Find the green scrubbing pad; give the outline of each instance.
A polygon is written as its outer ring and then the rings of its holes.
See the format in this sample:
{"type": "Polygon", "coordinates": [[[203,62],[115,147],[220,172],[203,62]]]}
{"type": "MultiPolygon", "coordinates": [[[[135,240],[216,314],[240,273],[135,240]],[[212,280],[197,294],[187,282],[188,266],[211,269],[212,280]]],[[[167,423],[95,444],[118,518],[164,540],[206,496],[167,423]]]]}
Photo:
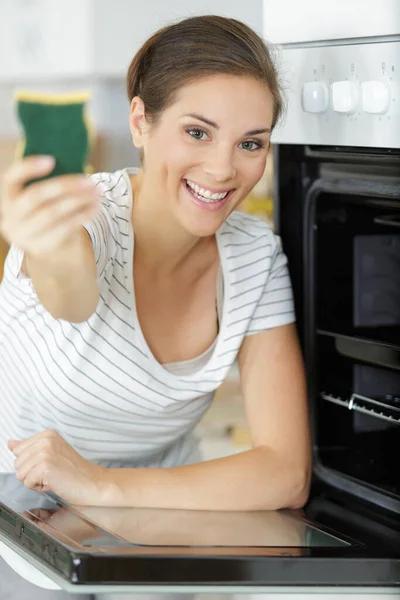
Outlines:
{"type": "Polygon", "coordinates": [[[25,138],[18,152],[19,158],[32,155],[52,155],[56,160],[55,168],[49,176],[54,176],[84,172],[90,144],[90,125],[85,113],[86,104],[90,96],[88,92],[72,94],[60,94],[34,93],[27,91],[18,91],[15,96],[18,116],[24,131],[25,138]]]}

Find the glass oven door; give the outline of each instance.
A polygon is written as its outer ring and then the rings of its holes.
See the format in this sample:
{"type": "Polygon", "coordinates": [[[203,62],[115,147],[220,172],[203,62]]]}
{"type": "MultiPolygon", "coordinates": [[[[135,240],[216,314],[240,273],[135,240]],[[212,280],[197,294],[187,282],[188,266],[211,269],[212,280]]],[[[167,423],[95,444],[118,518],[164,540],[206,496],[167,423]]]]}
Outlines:
{"type": "Polygon", "coordinates": [[[400,569],[400,531],[393,521],[382,516],[378,524],[364,509],[347,502],[344,496],[327,487],[315,486],[310,501],[304,511],[225,512],[146,509],[129,509],[69,506],[50,494],[39,494],[28,490],[16,480],[14,474],[2,474],[0,478],[0,540],[64,589],[77,593],[95,593],[113,591],[242,592],[324,588],[328,586],[375,590],[383,587],[387,593],[395,587],[400,569]]]}

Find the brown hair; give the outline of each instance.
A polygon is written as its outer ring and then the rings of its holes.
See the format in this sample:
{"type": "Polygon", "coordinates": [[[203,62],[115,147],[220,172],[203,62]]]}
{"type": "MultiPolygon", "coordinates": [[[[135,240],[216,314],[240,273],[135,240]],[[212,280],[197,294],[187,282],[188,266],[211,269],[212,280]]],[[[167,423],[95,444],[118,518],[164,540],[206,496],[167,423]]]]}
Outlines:
{"type": "Polygon", "coordinates": [[[129,100],[136,96],[141,96],[145,107],[146,116],[152,124],[156,123],[162,111],[173,103],[180,88],[198,77],[224,73],[233,75],[253,77],[259,81],[266,84],[272,94],[274,103],[272,128],[274,127],[282,111],[282,98],[277,73],[268,48],[263,39],[248,26],[238,20],[217,16],[209,15],[188,18],[160,29],[147,40],[134,57],[130,65],[127,76],[127,89],[129,100]]]}

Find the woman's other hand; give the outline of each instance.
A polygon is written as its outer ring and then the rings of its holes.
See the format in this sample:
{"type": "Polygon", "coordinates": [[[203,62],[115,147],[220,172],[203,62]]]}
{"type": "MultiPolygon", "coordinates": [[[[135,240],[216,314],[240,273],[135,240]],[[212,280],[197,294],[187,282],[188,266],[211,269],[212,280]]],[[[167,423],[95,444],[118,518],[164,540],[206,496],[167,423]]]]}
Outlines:
{"type": "Polygon", "coordinates": [[[104,475],[105,469],[85,459],[77,452],[56,432],[52,430],[45,430],[40,433],[30,437],[23,441],[9,440],[8,447],[16,457],[14,464],[17,479],[22,482],[29,489],[39,492],[46,492],[51,491],[72,504],[89,505],[96,505],[100,498],[101,484],[104,475]]]}

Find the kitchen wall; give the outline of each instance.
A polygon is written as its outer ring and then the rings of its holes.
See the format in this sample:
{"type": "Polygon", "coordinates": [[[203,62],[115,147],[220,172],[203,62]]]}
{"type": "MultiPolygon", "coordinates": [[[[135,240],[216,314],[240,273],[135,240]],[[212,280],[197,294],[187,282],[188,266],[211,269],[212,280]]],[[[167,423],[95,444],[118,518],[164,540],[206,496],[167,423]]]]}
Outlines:
{"type": "Polygon", "coordinates": [[[0,5],[0,171],[12,156],[13,150],[10,140],[14,140],[21,134],[14,110],[13,97],[15,88],[25,88],[55,92],[88,88],[92,91],[90,112],[101,140],[101,152],[97,155],[101,169],[112,170],[131,164],[138,164],[138,156],[131,144],[127,123],[129,107],[125,90],[125,74],[130,61],[137,49],[153,31],[173,20],[196,14],[218,14],[242,20],[258,31],[262,30],[263,0],[192,0],[188,2],[176,0],[148,0],[140,5],[133,0],[71,0],[67,3],[62,0],[1,0],[0,5]],[[61,65],[58,73],[52,63],[61,65]]]}

